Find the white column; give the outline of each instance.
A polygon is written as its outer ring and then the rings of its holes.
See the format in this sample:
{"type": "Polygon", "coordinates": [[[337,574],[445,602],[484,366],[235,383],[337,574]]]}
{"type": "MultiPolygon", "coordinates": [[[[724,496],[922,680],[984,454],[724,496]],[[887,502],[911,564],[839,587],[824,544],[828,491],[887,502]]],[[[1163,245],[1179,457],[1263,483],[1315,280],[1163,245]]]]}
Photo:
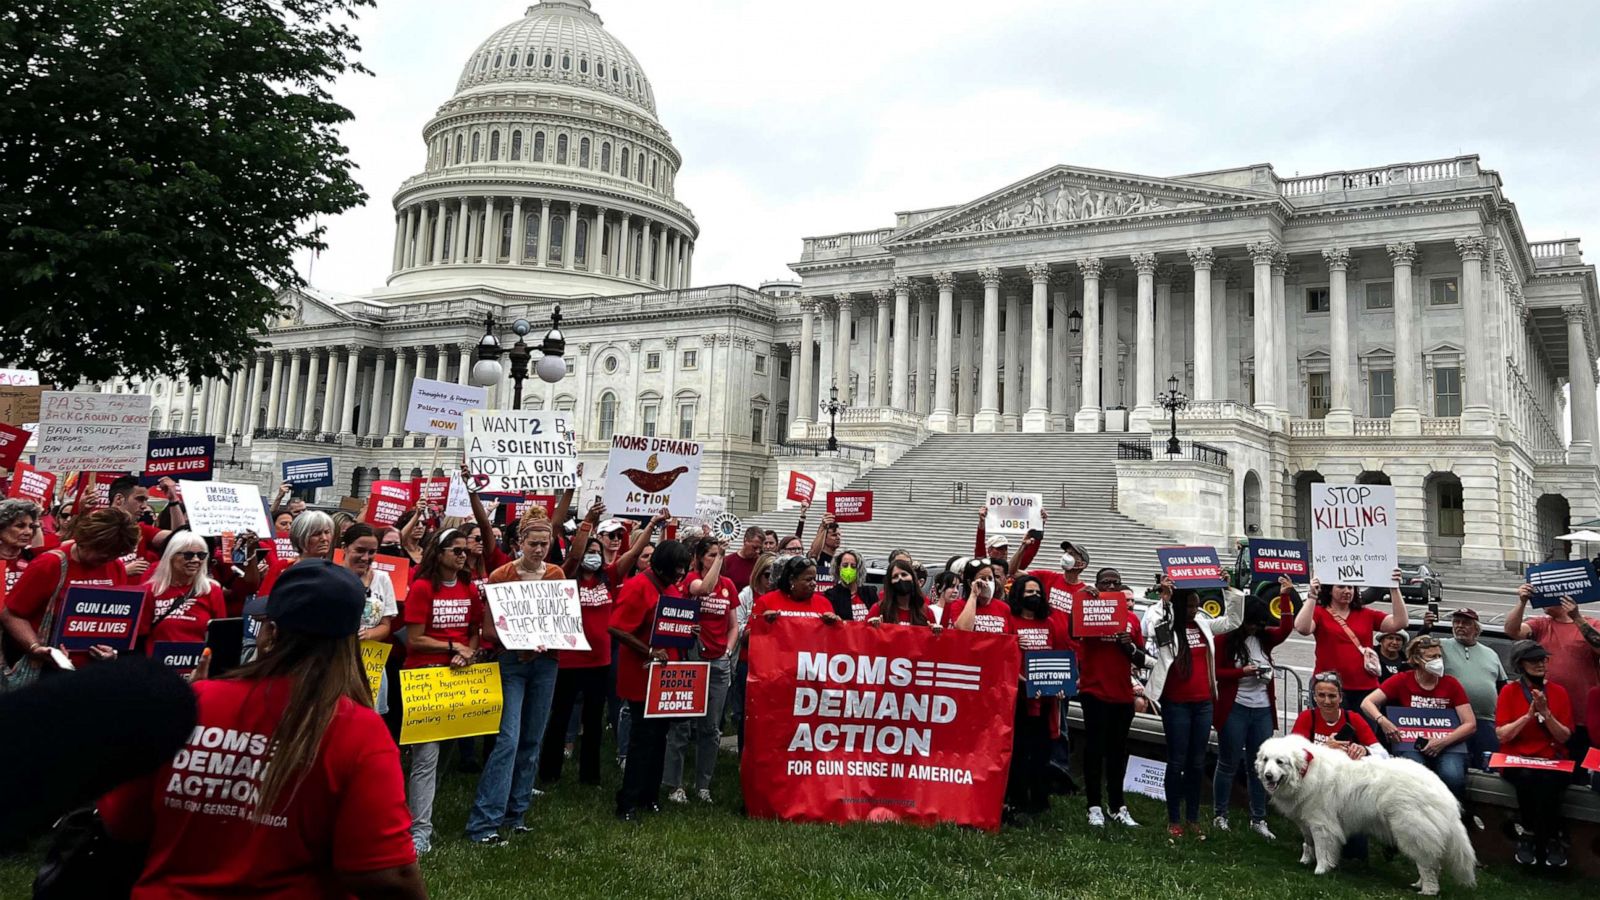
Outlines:
{"type": "Polygon", "coordinates": [[[1020,282],[1015,279],[1008,279],[1004,285],[1005,314],[1004,345],[1004,355],[1001,364],[1002,379],[1001,420],[1000,429],[1008,431],[1020,429],[1022,400],[1023,394],[1020,381],[1021,363],[1021,337],[1024,325],[1024,319],[1021,308],[1020,282]]]}
{"type": "Polygon", "coordinates": [[[401,252],[401,268],[409,268],[412,263],[412,255],[416,223],[414,207],[407,207],[404,212],[405,217],[404,236],[401,252]]]}
{"type": "Polygon", "coordinates": [[[606,209],[602,207],[596,207],[594,217],[590,224],[588,255],[588,271],[595,273],[605,273],[603,245],[604,224],[606,215],[606,209]]]}
{"type": "Polygon", "coordinates": [[[1050,336],[1050,355],[1049,364],[1051,429],[1058,431],[1066,431],[1069,411],[1075,411],[1071,405],[1071,388],[1075,379],[1075,374],[1070,365],[1070,326],[1068,281],[1066,272],[1059,272],[1056,277],[1055,288],[1052,292],[1052,316],[1054,323],[1050,336]]]}
{"type": "Polygon", "coordinates": [[[1121,275],[1120,268],[1110,267],[1104,272],[1101,323],[1102,348],[1101,353],[1101,396],[1098,402],[1102,409],[1125,404],[1121,374],[1120,309],[1119,283],[1121,275]]]}
{"type": "MultiPolygon", "coordinates": [[[[1000,337],[998,332],[1001,273],[997,267],[982,267],[978,272],[984,288],[983,314],[979,376],[979,406],[972,422],[972,431],[982,433],[994,433],[1000,429],[1000,406],[998,386],[1000,337]]],[[[964,313],[963,326],[964,333],[970,326],[964,313]]]]}
{"type": "Polygon", "coordinates": [[[1102,430],[1102,413],[1100,403],[1100,381],[1101,313],[1099,280],[1103,270],[1103,262],[1098,258],[1091,257],[1078,260],[1077,265],[1083,280],[1082,297],[1082,349],[1081,404],[1074,421],[1074,431],[1097,432],[1102,430]]]}
{"type": "Polygon", "coordinates": [[[406,246],[405,241],[406,226],[409,220],[409,215],[406,211],[400,210],[395,213],[395,234],[391,270],[398,271],[403,267],[404,254],[406,246]]]}
{"type": "MultiPolygon", "coordinates": [[[[1460,288],[1463,315],[1465,344],[1467,348],[1487,348],[1487,312],[1483,295],[1482,267],[1487,247],[1486,238],[1474,236],[1455,240],[1455,246],[1463,264],[1460,288]]],[[[1463,394],[1462,433],[1491,434],[1493,429],[1490,389],[1489,369],[1496,357],[1502,355],[1499,350],[1474,356],[1470,353],[1463,361],[1462,386],[1463,394]]],[[[1588,394],[1573,394],[1575,412],[1579,405],[1594,407],[1589,399],[1594,396],[1592,386],[1588,394]]]]}
{"type": "Polygon", "coordinates": [[[621,216],[621,226],[619,235],[620,247],[619,257],[621,261],[619,273],[622,278],[633,279],[631,231],[632,233],[632,215],[625,213],[621,216]]]}
{"type": "Polygon", "coordinates": [[[837,316],[834,334],[834,356],[833,365],[834,381],[839,385],[839,397],[855,402],[850,383],[851,367],[851,324],[854,313],[854,301],[849,293],[838,293],[834,298],[837,308],[837,316]]]}
{"type": "Polygon", "coordinates": [[[1571,437],[1568,449],[1568,463],[1573,465],[1590,464],[1594,458],[1596,427],[1596,403],[1589,399],[1595,397],[1595,380],[1593,359],[1585,333],[1588,315],[1584,304],[1573,304],[1563,307],[1567,326],[1569,379],[1571,390],[1571,437]]]}
{"type": "MultiPolygon", "coordinates": [[[[388,430],[383,437],[400,436],[404,434],[403,429],[409,394],[410,379],[407,375],[406,349],[396,349],[395,369],[391,397],[391,405],[388,430]]],[[[416,371],[420,373],[424,364],[420,349],[411,351],[415,356],[416,371]]]]}
{"type": "MultiPolygon", "coordinates": [[[[795,436],[795,427],[799,419],[801,407],[802,362],[800,349],[806,344],[802,342],[789,342],[785,345],[789,355],[789,372],[787,394],[788,403],[787,430],[789,436],[795,436]]],[[[774,437],[780,439],[785,435],[775,433],[774,437]]],[[[776,421],[773,425],[775,431],[776,421]]]]}
{"type": "Polygon", "coordinates": [[[1395,405],[1391,420],[1391,432],[1396,435],[1420,435],[1421,417],[1416,374],[1419,352],[1412,278],[1412,271],[1417,255],[1416,245],[1408,240],[1386,245],[1386,249],[1393,264],[1393,325],[1395,338],[1393,378],[1395,391],[1395,405]]]}
{"type": "Polygon", "coordinates": [[[892,369],[889,405],[895,409],[904,410],[909,408],[909,377],[911,369],[910,346],[910,336],[912,329],[910,310],[911,283],[909,278],[901,276],[894,279],[893,284],[894,295],[892,369]]]}
{"type": "Polygon", "coordinates": [[[492,196],[483,197],[484,205],[484,223],[480,237],[480,260],[486,264],[493,264],[498,262],[499,239],[500,231],[496,206],[496,198],[492,196]]]}
{"type": "Polygon", "coordinates": [[[1351,389],[1352,372],[1351,367],[1347,278],[1350,251],[1342,247],[1331,247],[1321,251],[1329,269],[1329,330],[1331,401],[1324,427],[1328,435],[1351,435],[1355,432],[1351,389]]]}
{"type": "Polygon", "coordinates": [[[303,405],[299,428],[301,431],[312,432],[317,425],[316,408],[316,401],[321,391],[320,371],[321,351],[317,349],[308,350],[309,364],[305,385],[303,405]]]}
{"type": "Polygon", "coordinates": [[[1194,286],[1193,311],[1194,353],[1194,374],[1193,393],[1195,401],[1207,401],[1215,399],[1213,383],[1214,366],[1212,344],[1213,331],[1212,314],[1212,274],[1215,255],[1210,247],[1197,247],[1189,250],[1188,255],[1193,271],[1194,286]]]}
{"type": "Polygon", "coordinates": [[[199,396],[197,404],[198,408],[198,426],[195,430],[201,433],[213,433],[210,422],[211,407],[210,394],[210,386],[214,379],[208,378],[202,378],[198,387],[199,396]]]}
{"type": "Polygon", "coordinates": [[[1288,254],[1280,249],[1271,267],[1272,297],[1270,322],[1273,330],[1272,350],[1273,374],[1270,385],[1278,408],[1285,417],[1293,417],[1294,401],[1290,386],[1298,383],[1298,373],[1292,368],[1287,324],[1286,289],[1286,278],[1290,263],[1288,254]]]}
{"type": "Polygon", "coordinates": [[[952,332],[954,325],[954,295],[955,275],[949,272],[939,272],[933,276],[939,292],[938,307],[937,341],[933,376],[932,407],[928,425],[929,431],[950,432],[955,431],[955,422],[951,407],[952,332]]]}
{"type": "Polygon", "coordinates": [[[1254,273],[1254,351],[1255,389],[1254,406],[1272,417],[1278,412],[1273,386],[1274,376],[1272,343],[1274,335],[1272,323],[1272,267],[1278,253],[1278,245],[1273,240],[1248,243],[1247,250],[1252,258],[1254,273]]]}
{"type": "Polygon", "coordinates": [[[1048,341],[1049,291],[1050,269],[1048,263],[1033,263],[1026,268],[1032,284],[1029,373],[1029,406],[1022,419],[1022,430],[1026,432],[1047,432],[1050,427],[1050,413],[1048,399],[1048,341]]]}
{"type": "Polygon", "coordinates": [[[431,265],[438,265],[442,263],[445,254],[444,237],[447,212],[444,204],[442,201],[437,204],[436,213],[434,217],[434,230],[432,243],[431,260],[431,265]]]}
{"type": "Polygon", "coordinates": [[[919,415],[926,416],[932,411],[931,390],[933,382],[931,371],[933,348],[933,306],[928,297],[926,284],[912,284],[913,298],[916,305],[916,323],[915,375],[908,382],[908,392],[914,391],[915,398],[914,407],[919,415]]]}
{"type": "MultiPolygon", "coordinates": [[[[972,376],[972,368],[975,363],[980,366],[980,382],[982,360],[975,360],[981,349],[981,343],[975,339],[980,330],[979,315],[975,309],[975,301],[969,285],[963,288],[960,304],[960,332],[954,337],[957,355],[957,384],[954,405],[958,431],[973,431],[977,394],[972,376]]],[[[991,364],[999,364],[991,358],[991,364]]]]}
{"type": "Polygon", "coordinates": [[[418,214],[418,225],[415,236],[415,245],[412,252],[413,265],[420,267],[428,264],[429,236],[430,225],[429,204],[425,201],[417,204],[418,214]]]}
{"type": "Polygon", "coordinates": [[[353,423],[354,434],[364,434],[371,438],[384,437],[386,424],[383,405],[385,386],[386,364],[388,351],[379,348],[374,355],[374,364],[369,384],[370,397],[365,404],[359,420],[353,423]]]}
{"type": "Polygon", "coordinates": [[[797,365],[791,365],[791,377],[797,379],[798,385],[795,402],[791,411],[791,436],[803,437],[807,434],[803,424],[815,422],[817,402],[813,393],[814,364],[813,360],[815,324],[816,299],[803,295],[799,300],[801,323],[797,365]]]}
{"type": "MultiPolygon", "coordinates": [[[[326,381],[325,399],[319,429],[322,434],[333,434],[337,410],[341,396],[338,377],[342,362],[334,351],[328,350],[328,369],[326,381]]],[[[346,378],[353,377],[354,371],[345,371],[346,378]]]]}
{"type": "Polygon", "coordinates": [[[648,283],[654,283],[654,274],[657,257],[654,240],[655,222],[646,219],[641,222],[641,241],[640,260],[641,264],[639,280],[648,283]]]}
{"type": "Polygon", "coordinates": [[[542,267],[549,266],[550,201],[541,197],[539,201],[540,209],[540,222],[537,249],[537,264],[542,267]]]}
{"type": "Polygon", "coordinates": [[[252,378],[247,388],[247,392],[240,413],[236,414],[236,419],[240,424],[233,429],[235,432],[252,435],[257,428],[267,427],[265,422],[259,420],[260,410],[260,396],[266,375],[266,365],[269,354],[273,360],[273,372],[275,380],[277,354],[269,352],[256,354],[252,378]]]}
{"type": "Polygon", "coordinates": [[[469,202],[468,198],[462,197],[459,202],[452,241],[454,245],[452,249],[452,261],[457,264],[464,264],[468,262],[467,237],[468,230],[469,202]]]}
{"type": "Polygon", "coordinates": [[[293,430],[299,427],[299,404],[304,403],[299,380],[302,355],[299,350],[289,350],[290,362],[287,382],[284,394],[284,408],[281,419],[284,428],[293,430]]]}
{"type": "Polygon", "coordinates": [[[1130,430],[1150,431],[1150,421],[1154,414],[1155,386],[1155,336],[1154,277],[1156,258],[1153,253],[1137,253],[1132,258],[1137,274],[1135,407],[1130,416],[1130,430]]]}
{"type": "Polygon", "coordinates": [[[666,280],[666,261],[665,256],[667,227],[666,223],[661,223],[661,228],[652,247],[652,259],[655,281],[659,285],[663,285],[666,280]]]}
{"type": "MultiPolygon", "coordinates": [[[[876,309],[876,320],[874,330],[872,405],[880,409],[889,405],[890,343],[889,339],[891,306],[896,293],[888,289],[878,289],[872,295],[876,309]]],[[[903,321],[898,327],[903,328],[903,321]]]]}
{"type": "Polygon", "coordinates": [[[523,197],[513,198],[512,215],[511,243],[509,257],[509,263],[514,266],[521,266],[524,261],[524,251],[526,224],[523,209],[523,197]]]}
{"type": "MultiPolygon", "coordinates": [[[[831,298],[823,298],[819,307],[820,319],[819,350],[819,360],[814,401],[819,407],[823,397],[828,396],[830,388],[837,380],[837,373],[835,367],[836,353],[835,349],[836,341],[837,302],[831,298]]],[[[815,412],[817,417],[816,421],[821,422],[820,410],[815,412]]]]}
{"type": "Polygon", "coordinates": [[[565,224],[565,232],[563,252],[564,257],[562,264],[569,269],[576,269],[576,229],[579,211],[579,203],[569,201],[565,224]]]}
{"type": "Polygon", "coordinates": [[[684,281],[684,287],[692,286],[692,275],[693,243],[692,239],[689,243],[685,256],[684,281]]]}
{"type": "Polygon", "coordinates": [[[340,434],[354,434],[354,414],[357,382],[360,371],[360,348],[351,348],[348,352],[345,367],[345,377],[343,387],[343,401],[341,409],[340,434]]]}

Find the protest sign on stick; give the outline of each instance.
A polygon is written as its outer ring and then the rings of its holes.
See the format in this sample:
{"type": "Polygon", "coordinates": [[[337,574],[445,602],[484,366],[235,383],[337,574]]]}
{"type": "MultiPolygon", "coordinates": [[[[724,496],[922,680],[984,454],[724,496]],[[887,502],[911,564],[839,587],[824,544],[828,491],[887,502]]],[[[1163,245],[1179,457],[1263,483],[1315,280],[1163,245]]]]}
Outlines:
{"type": "Polygon", "coordinates": [[[1531,603],[1534,607],[1543,608],[1559,605],[1562,596],[1570,596],[1577,604],[1600,600],[1600,586],[1597,582],[1596,571],[1591,561],[1585,560],[1551,562],[1530,566],[1526,571],[1526,581],[1534,590],[1534,597],[1531,603]]]}
{"type": "Polygon", "coordinates": [[[873,508],[873,491],[832,491],[827,494],[826,501],[827,512],[833,515],[837,523],[858,523],[871,521],[873,508]]]}
{"type": "Polygon", "coordinates": [[[47,391],[42,395],[35,465],[56,472],[100,471],[137,472],[144,469],[150,421],[151,396],[139,394],[97,394],[73,392],[47,391]]]}
{"type": "Polygon", "coordinates": [[[612,440],[604,489],[604,503],[613,515],[650,517],[665,506],[673,516],[688,518],[696,514],[703,447],[697,442],[674,439],[617,434],[612,440]]]}
{"type": "Polygon", "coordinates": [[[219,537],[224,533],[241,534],[250,530],[260,537],[272,534],[263,505],[259,489],[254,485],[219,482],[193,482],[184,489],[183,496],[191,530],[205,537],[219,537]]]}
{"type": "Polygon", "coordinates": [[[51,473],[39,470],[25,462],[18,462],[10,480],[7,497],[25,499],[47,508],[52,505],[56,481],[56,476],[51,473]]]}
{"type": "Polygon", "coordinates": [[[405,423],[406,432],[447,436],[459,436],[463,434],[463,418],[466,411],[481,408],[487,399],[487,390],[483,388],[440,381],[420,377],[413,380],[405,423]]]}
{"type": "Polygon", "coordinates": [[[1394,487],[1389,485],[1340,485],[1317,483],[1310,485],[1312,536],[1313,576],[1323,584],[1394,587],[1393,572],[1398,565],[1394,487]]]}
{"type": "Polygon", "coordinates": [[[500,665],[489,662],[458,669],[446,666],[432,666],[400,670],[400,676],[404,711],[399,744],[406,745],[434,742],[497,733],[503,705],[500,665]]]}
{"type": "Polygon", "coordinates": [[[986,495],[986,508],[985,531],[988,536],[1005,536],[1020,537],[1029,531],[1043,530],[1043,495],[1036,493],[1023,493],[988,491],[986,495]]]}
{"type": "Polygon", "coordinates": [[[501,645],[510,650],[591,650],[583,630],[581,605],[576,580],[541,580],[484,584],[484,591],[501,645]]]}
{"type": "Polygon", "coordinates": [[[143,586],[97,586],[75,585],[67,588],[58,616],[55,620],[49,645],[73,651],[88,651],[92,646],[103,645],[124,652],[133,648],[145,595],[143,586]]]}
{"type": "Polygon", "coordinates": [[[649,667],[646,691],[644,718],[674,718],[704,716],[707,708],[710,664],[705,662],[684,662],[664,663],[656,662],[649,667]]]}
{"type": "Polygon", "coordinates": [[[578,488],[578,481],[575,437],[570,412],[533,410],[511,411],[471,410],[465,417],[465,461],[480,490],[508,493],[531,491],[548,492],[578,488]]]}

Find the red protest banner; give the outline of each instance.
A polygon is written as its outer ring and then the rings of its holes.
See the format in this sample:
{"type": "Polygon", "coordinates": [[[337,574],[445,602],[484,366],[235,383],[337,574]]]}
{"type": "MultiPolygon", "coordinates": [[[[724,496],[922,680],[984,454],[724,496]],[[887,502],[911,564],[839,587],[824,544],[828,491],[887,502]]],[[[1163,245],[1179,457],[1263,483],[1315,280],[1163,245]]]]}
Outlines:
{"type": "Polygon", "coordinates": [[[47,508],[51,505],[56,482],[56,476],[48,472],[36,469],[30,463],[19,462],[13,474],[7,497],[25,499],[47,508]]]}
{"type": "Polygon", "coordinates": [[[122,477],[122,473],[84,472],[78,476],[74,507],[75,511],[80,514],[87,511],[107,507],[109,503],[109,487],[117,478],[122,477]]]}
{"type": "MultiPolygon", "coordinates": [[[[373,570],[389,578],[397,601],[404,602],[407,596],[410,582],[411,561],[407,558],[382,555],[376,555],[372,564],[373,570]]],[[[333,562],[337,565],[343,565],[344,554],[342,549],[334,549],[333,562]]]]}
{"type": "Polygon", "coordinates": [[[871,491],[840,491],[828,493],[826,500],[827,512],[833,515],[837,522],[846,523],[869,522],[872,517],[873,495],[871,491]]]}
{"type": "Polygon", "coordinates": [[[815,480],[801,473],[792,471],[790,475],[787,491],[787,499],[803,503],[811,501],[815,493],[816,484],[815,480]]]}
{"type": "Polygon", "coordinates": [[[31,436],[29,432],[24,429],[0,423],[0,467],[9,470],[14,468],[31,436]]]}
{"type": "Polygon", "coordinates": [[[436,478],[414,478],[411,484],[416,499],[425,501],[431,506],[441,508],[445,506],[448,498],[450,483],[450,479],[445,477],[436,478]]]}
{"type": "Polygon", "coordinates": [[[1011,754],[1014,709],[1020,663],[1014,637],[918,628],[874,628],[851,624],[829,626],[793,618],[779,620],[752,638],[747,698],[747,745],[741,768],[744,800],[751,816],[803,821],[899,821],[926,826],[945,821],[997,831],[1011,754]]]}
{"type": "Polygon", "coordinates": [[[417,500],[415,486],[408,483],[392,481],[374,481],[371,486],[371,491],[363,520],[377,526],[392,526],[406,510],[416,505],[417,500]]]}
{"type": "Polygon", "coordinates": [[[1490,769],[1511,768],[1520,768],[1571,773],[1576,769],[1576,763],[1571,760],[1561,760],[1511,755],[1496,752],[1491,755],[1489,765],[1490,769]]]}
{"type": "Polygon", "coordinates": [[[645,718],[666,718],[704,716],[707,711],[710,663],[702,662],[653,663],[649,668],[644,713],[645,718]]]}
{"type": "Polygon", "coordinates": [[[1122,631],[1126,623],[1125,611],[1127,596],[1118,590],[1093,597],[1085,596],[1076,601],[1072,609],[1073,623],[1073,634],[1079,637],[1111,637],[1122,631]]]}

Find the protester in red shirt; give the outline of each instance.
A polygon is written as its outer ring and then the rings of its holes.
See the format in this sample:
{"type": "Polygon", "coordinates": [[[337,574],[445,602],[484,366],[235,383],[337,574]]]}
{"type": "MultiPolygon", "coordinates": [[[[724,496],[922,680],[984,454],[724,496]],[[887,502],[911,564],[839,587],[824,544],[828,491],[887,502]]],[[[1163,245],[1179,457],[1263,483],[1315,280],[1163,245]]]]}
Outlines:
{"type": "Polygon", "coordinates": [[[1040,579],[1045,586],[1048,598],[1052,608],[1070,615],[1075,601],[1090,594],[1093,588],[1082,581],[1082,574],[1090,561],[1087,552],[1077,545],[1069,541],[1061,541],[1060,572],[1041,569],[1032,570],[1027,573],[1040,579]]]}
{"type": "MultiPolygon", "coordinates": [[[[1081,638],[1079,696],[1085,724],[1084,770],[1089,825],[1102,828],[1107,818],[1129,827],[1137,827],[1124,802],[1123,786],[1129,754],[1127,740],[1134,713],[1132,667],[1145,665],[1144,640],[1138,619],[1131,610],[1124,610],[1124,629],[1111,637],[1087,637],[1081,638]],[[1102,797],[1108,797],[1113,811],[1108,817],[1102,809],[1102,797]]],[[[1100,569],[1096,575],[1096,595],[1125,591],[1119,571],[1110,567],[1100,569]]]]}
{"type": "Polygon", "coordinates": [[[756,599],[750,622],[751,636],[760,635],[770,630],[770,625],[781,617],[818,618],[829,624],[835,624],[843,620],[833,611],[831,604],[823,595],[816,593],[816,563],[806,557],[796,556],[781,560],[773,566],[772,590],[756,599]]]}
{"type": "Polygon", "coordinates": [[[169,538],[161,560],[147,584],[139,631],[140,641],[148,654],[154,655],[158,643],[204,643],[210,620],[228,617],[222,587],[210,578],[207,571],[209,552],[205,538],[185,530],[169,538]]]}
{"type": "MultiPolygon", "coordinates": [[[[404,669],[441,665],[464,668],[472,664],[479,646],[482,606],[479,593],[465,573],[466,538],[459,530],[447,529],[435,536],[424,552],[404,608],[407,653],[404,669]]],[[[431,850],[432,812],[440,745],[439,741],[412,745],[411,770],[407,786],[412,822],[411,832],[418,854],[431,850]]],[[[308,512],[296,520],[296,525],[312,514],[308,512]]]]}
{"type": "Polygon", "coordinates": [[[1048,810],[1052,779],[1050,771],[1051,741],[1060,732],[1059,701],[1048,698],[1029,698],[1022,688],[1026,683],[1026,662],[1030,651],[1079,650],[1078,642],[1069,635],[1070,624],[1065,614],[1051,608],[1043,581],[1031,575],[1020,574],[1013,581],[1007,600],[1012,615],[1011,622],[1023,660],[1015,716],[1012,763],[1007,782],[1005,812],[1012,821],[1020,824],[1028,817],[1042,814],[1048,810]]]}
{"type": "Polygon", "coordinates": [[[1421,635],[1407,644],[1406,656],[1411,668],[1388,678],[1363,701],[1363,711],[1368,719],[1376,721],[1392,754],[1418,763],[1434,771],[1459,799],[1465,796],[1467,760],[1467,741],[1476,730],[1476,722],[1469,697],[1460,681],[1444,672],[1444,651],[1438,640],[1428,635],[1421,635]],[[1422,709],[1455,711],[1459,724],[1448,736],[1426,740],[1419,749],[1417,741],[1402,741],[1399,727],[1385,714],[1389,706],[1422,709]]]}
{"type": "MultiPolygon", "coordinates": [[[[18,652],[14,657],[8,649],[7,660],[21,660],[24,653],[29,664],[50,670],[51,648],[45,645],[67,590],[74,586],[121,586],[129,581],[121,558],[138,545],[139,531],[133,519],[120,509],[104,508],[76,517],[73,528],[75,539],[35,558],[6,596],[4,609],[0,611],[0,624],[18,652]]],[[[95,645],[86,654],[90,659],[108,659],[116,657],[117,651],[106,645],[95,645]]]]}
{"type": "Polygon", "coordinates": [[[751,573],[757,559],[763,551],[763,546],[766,540],[766,533],[758,526],[750,526],[745,531],[742,544],[736,552],[726,554],[722,566],[723,575],[732,581],[737,590],[741,591],[749,585],[751,573]]]}
{"type": "Polygon", "coordinates": [[[0,501],[0,600],[1,602],[35,556],[34,543],[39,534],[40,507],[30,501],[13,498],[0,501]]]}
{"type": "Polygon", "coordinates": [[[945,612],[945,619],[956,630],[1003,634],[1013,633],[1010,608],[1001,596],[1002,590],[998,584],[993,563],[986,557],[966,561],[962,570],[963,598],[949,605],[945,612]]]}
{"type": "MultiPolygon", "coordinates": [[[[547,784],[559,781],[564,764],[565,740],[574,705],[579,707],[581,726],[578,748],[579,784],[596,785],[600,783],[600,754],[605,706],[611,690],[612,639],[608,628],[620,584],[604,561],[602,541],[592,537],[572,545],[577,552],[569,553],[568,564],[575,568],[584,635],[590,647],[588,651],[569,650],[558,653],[559,669],[546,731],[541,747],[539,779],[547,784]]],[[[587,534],[587,522],[579,528],[579,536],[587,534]]]]}
{"type": "Polygon", "coordinates": [[[187,519],[182,506],[176,502],[180,490],[171,478],[160,478],[159,485],[173,502],[169,503],[171,528],[165,530],[148,523],[147,519],[153,518],[149,502],[149,490],[133,475],[124,475],[113,480],[108,488],[108,504],[110,508],[120,509],[139,523],[140,539],[138,546],[123,561],[132,582],[149,581],[151,567],[158,561],[168,539],[175,530],[187,526],[187,519]]]}
{"type": "Polygon", "coordinates": [[[930,626],[937,632],[942,629],[922,594],[913,563],[907,558],[896,558],[891,561],[888,568],[885,596],[868,610],[867,621],[871,626],[882,623],[930,626]]]}
{"type": "Polygon", "coordinates": [[[275,898],[338,897],[426,898],[426,891],[409,835],[398,751],[377,714],[368,705],[368,687],[355,638],[366,593],[356,576],[323,560],[287,571],[267,604],[255,661],[221,679],[195,682],[199,716],[187,746],[156,773],[116,788],[97,805],[112,838],[149,844],[133,898],[250,896],[275,898]]]}
{"type": "Polygon", "coordinates": [[[320,511],[312,510],[295,517],[290,527],[288,537],[295,555],[277,554],[275,542],[267,544],[271,561],[258,593],[263,596],[270,595],[277,580],[286,569],[304,559],[331,559],[334,539],[334,523],[329,515],[320,511]]]}
{"type": "Polygon", "coordinates": [[[1399,588],[1401,573],[1397,568],[1392,574],[1395,586],[1390,589],[1391,608],[1387,613],[1365,607],[1359,587],[1348,585],[1325,586],[1313,578],[1308,596],[1316,601],[1304,603],[1295,618],[1294,628],[1300,635],[1313,635],[1315,643],[1315,670],[1319,672],[1333,671],[1339,675],[1344,692],[1343,708],[1360,714],[1362,700],[1378,686],[1378,666],[1376,652],[1372,650],[1374,633],[1392,633],[1407,627],[1409,615],[1399,588]]]}
{"type": "Polygon", "coordinates": [[[616,815],[620,820],[635,821],[640,810],[658,811],[669,719],[644,717],[644,709],[649,665],[682,657],[678,650],[651,647],[651,638],[659,599],[687,575],[691,561],[689,549],[675,540],[663,541],[652,554],[649,570],[628,580],[619,592],[609,629],[618,646],[616,692],[628,705],[631,727],[622,784],[616,796],[616,815]]]}
{"type": "Polygon", "coordinates": [[[1584,700],[1592,689],[1600,686],[1600,619],[1582,615],[1578,606],[1571,598],[1563,597],[1559,603],[1545,608],[1545,615],[1528,617],[1525,609],[1533,597],[1533,587],[1524,584],[1518,590],[1518,600],[1506,617],[1505,632],[1514,639],[1525,638],[1535,640],[1549,652],[1548,680],[1563,687],[1575,703],[1572,735],[1568,741],[1568,758],[1581,761],[1594,740],[1590,727],[1600,728],[1600,723],[1590,724],[1584,700]]]}
{"type": "MultiPolygon", "coordinates": [[[[1496,709],[1496,731],[1501,753],[1507,756],[1552,760],[1566,760],[1574,719],[1570,695],[1564,687],[1548,677],[1550,652],[1532,640],[1518,640],[1511,649],[1509,667],[1515,679],[1501,688],[1496,709]]],[[[1558,837],[1561,821],[1561,799],[1571,776],[1563,771],[1506,766],[1499,774],[1516,789],[1524,834],[1516,849],[1515,858],[1522,865],[1535,865],[1542,859],[1553,868],[1567,865],[1565,848],[1558,837]]]]}
{"type": "Polygon", "coordinates": [[[1353,760],[1359,760],[1382,748],[1366,719],[1350,713],[1343,705],[1345,693],[1338,673],[1329,671],[1316,674],[1312,680],[1313,708],[1301,711],[1291,731],[1313,742],[1343,751],[1353,760]]]}
{"type": "Polygon", "coordinates": [[[687,658],[710,662],[705,716],[673,719],[668,731],[662,781],[668,792],[668,800],[675,803],[688,803],[687,792],[682,788],[685,751],[692,737],[696,748],[695,786],[697,799],[706,803],[713,802],[710,788],[720,747],[720,724],[731,681],[733,656],[728,649],[738,638],[736,611],[739,604],[738,589],[732,579],[721,574],[725,561],[738,554],[727,554],[722,542],[709,536],[700,538],[693,546],[691,571],[678,587],[680,595],[699,599],[698,633],[696,645],[689,650],[687,658]]]}

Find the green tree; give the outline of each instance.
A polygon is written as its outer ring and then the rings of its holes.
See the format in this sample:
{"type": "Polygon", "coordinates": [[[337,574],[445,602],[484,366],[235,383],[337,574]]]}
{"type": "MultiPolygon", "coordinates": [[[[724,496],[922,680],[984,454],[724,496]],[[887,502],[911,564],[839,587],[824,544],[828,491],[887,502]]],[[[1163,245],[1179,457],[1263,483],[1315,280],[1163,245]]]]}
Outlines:
{"type": "Polygon", "coordinates": [[[282,288],[304,284],[292,262],[297,251],[323,248],[316,217],[336,214],[366,200],[336,129],[352,115],[332,100],[327,86],[342,72],[367,72],[355,59],[360,47],[350,28],[357,9],[374,0],[11,0],[0,6],[0,282],[0,358],[7,365],[38,369],[43,380],[67,385],[127,375],[217,376],[250,360],[266,322],[283,312],[274,298],[282,288]]]}

